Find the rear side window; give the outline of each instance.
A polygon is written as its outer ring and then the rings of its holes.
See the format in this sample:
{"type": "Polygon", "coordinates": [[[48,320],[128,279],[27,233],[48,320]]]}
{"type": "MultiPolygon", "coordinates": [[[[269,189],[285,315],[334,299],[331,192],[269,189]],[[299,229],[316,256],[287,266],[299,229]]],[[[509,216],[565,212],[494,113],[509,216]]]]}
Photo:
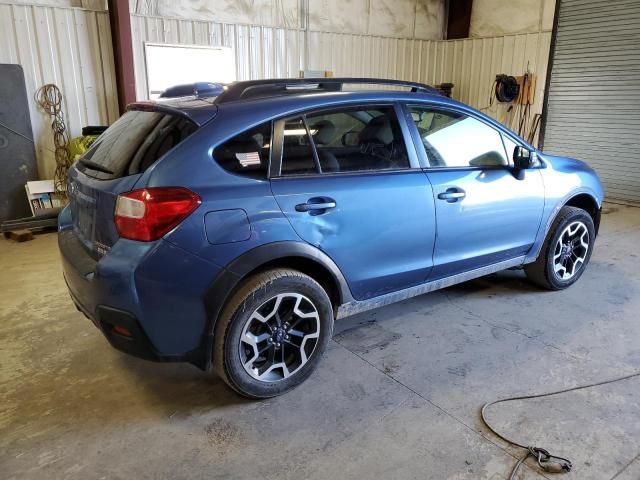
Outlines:
{"type": "Polygon", "coordinates": [[[136,111],[128,111],[121,117],[96,140],[91,147],[78,161],[78,169],[87,175],[99,179],[107,180],[140,173],[144,171],[163,155],[183,141],[197,129],[196,125],[188,119],[160,112],[136,111]]]}
{"type": "Polygon", "coordinates": [[[266,179],[269,161],[269,156],[271,144],[271,121],[237,135],[214,149],[213,156],[220,166],[231,173],[261,179],[266,179]]]}

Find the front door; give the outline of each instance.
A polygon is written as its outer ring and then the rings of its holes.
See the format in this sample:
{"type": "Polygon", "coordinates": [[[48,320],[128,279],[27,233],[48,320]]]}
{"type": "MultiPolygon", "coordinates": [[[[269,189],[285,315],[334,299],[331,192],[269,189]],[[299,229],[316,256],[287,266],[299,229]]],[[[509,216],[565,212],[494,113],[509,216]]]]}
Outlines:
{"type": "Polygon", "coordinates": [[[424,106],[410,106],[410,111],[416,126],[430,166],[426,171],[433,189],[437,222],[437,238],[434,251],[434,267],[429,280],[438,279],[525,255],[533,244],[540,225],[544,204],[544,187],[539,169],[524,170],[517,175],[511,167],[507,150],[511,153],[515,147],[514,140],[480,120],[456,111],[438,110],[424,106]]]}
{"type": "Polygon", "coordinates": [[[409,134],[406,126],[400,126],[394,106],[368,106],[364,107],[336,108],[277,122],[274,129],[276,139],[281,141],[281,164],[272,175],[271,186],[277,202],[299,236],[305,241],[316,246],[333,259],[344,275],[355,298],[361,300],[425,282],[430,272],[435,234],[434,202],[431,188],[424,173],[419,167],[414,149],[408,149],[405,140],[409,134]]]}

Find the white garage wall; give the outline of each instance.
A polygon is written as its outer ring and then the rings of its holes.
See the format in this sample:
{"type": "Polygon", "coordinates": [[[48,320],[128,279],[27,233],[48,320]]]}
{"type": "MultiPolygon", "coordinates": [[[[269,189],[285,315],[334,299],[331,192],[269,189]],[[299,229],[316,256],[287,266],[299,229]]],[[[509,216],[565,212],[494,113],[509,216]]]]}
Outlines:
{"type": "MultiPolygon", "coordinates": [[[[307,49],[304,30],[262,26],[239,25],[139,15],[132,15],[133,44],[136,78],[136,92],[139,99],[148,98],[144,59],[144,41],[164,43],[225,46],[234,47],[238,80],[280,77],[297,77],[301,69],[330,70],[336,76],[354,76],[392,78],[434,84],[450,82],[455,84],[453,92],[455,98],[480,109],[511,127],[517,124],[516,111],[508,112],[508,106],[494,104],[492,108],[488,108],[489,91],[497,73],[522,75],[528,67],[538,78],[534,104],[531,109],[531,116],[541,112],[551,32],[547,32],[445,41],[424,40],[313,31],[309,32],[307,49]]],[[[200,82],[207,79],[193,79],[200,82]]]]}
{"type": "Polygon", "coordinates": [[[55,167],[50,117],[39,110],[34,101],[34,94],[39,87],[47,83],[55,83],[61,88],[64,98],[63,108],[67,130],[71,137],[80,135],[83,126],[108,124],[118,119],[118,109],[108,13],[75,8],[0,4],[0,63],[21,64],[24,70],[40,178],[52,178],[55,167]]]}
{"type": "MultiPolygon", "coordinates": [[[[238,79],[253,79],[271,77],[296,77],[301,69],[332,70],[335,76],[370,76],[402,79],[434,84],[444,82],[454,82],[454,97],[486,112],[507,124],[516,125],[503,105],[487,109],[489,90],[496,73],[521,74],[527,66],[539,76],[533,113],[539,113],[541,109],[550,38],[550,32],[445,41],[312,31],[306,36],[304,29],[231,24],[133,14],[131,18],[133,33],[137,97],[147,99],[143,41],[234,47],[238,79]]],[[[46,83],[55,83],[61,86],[65,99],[64,109],[67,128],[72,137],[80,134],[84,125],[112,123],[118,115],[111,39],[107,12],[73,8],[4,3],[0,0],[0,63],[18,63],[24,67],[40,177],[51,178],[55,167],[49,118],[34,105],[33,96],[38,87],[46,83]]]]}
{"type": "MultiPolygon", "coordinates": [[[[228,46],[234,49],[236,60],[236,79],[241,80],[274,77],[296,77],[303,66],[304,48],[303,30],[228,24],[136,15],[131,15],[131,22],[137,99],[148,99],[144,52],[144,42],[151,42],[190,45],[228,46]]],[[[208,79],[194,79],[194,81],[205,81],[208,79]]]]}
{"type": "MultiPolygon", "coordinates": [[[[455,98],[476,108],[493,117],[513,130],[517,131],[519,108],[509,109],[511,105],[494,103],[489,108],[489,96],[496,74],[522,75],[527,69],[535,75],[537,80],[533,105],[530,108],[530,119],[533,120],[535,114],[541,114],[551,38],[551,31],[545,32],[459,40],[434,43],[444,44],[444,52],[438,52],[443,58],[442,63],[438,65],[435,83],[449,81],[455,84],[453,92],[455,98]]],[[[537,145],[539,131],[532,142],[537,145]]]]}
{"type": "Polygon", "coordinates": [[[420,82],[432,85],[448,82],[455,84],[452,97],[483,111],[516,131],[518,122],[517,109],[509,110],[509,105],[495,103],[489,108],[489,95],[496,74],[522,75],[528,68],[537,78],[534,102],[530,109],[530,119],[542,112],[543,98],[551,36],[551,31],[546,32],[457,40],[436,41],[403,39],[317,32],[310,32],[309,69],[332,70],[335,76],[357,76],[390,78],[420,82]]]}
{"type": "Polygon", "coordinates": [[[432,85],[448,82],[455,84],[452,97],[479,109],[516,131],[518,118],[516,109],[509,110],[509,105],[495,103],[489,108],[489,95],[496,74],[522,75],[527,69],[536,75],[537,79],[534,103],[530,108],[530,119],[542,112],[544,89],[551,36],[549,32],[458,40],[438,41],[417,40],[310,32],[310,69],[331,70],[335,76],[355,76],[392,78],[420,82],[432,85]]]}
{"type": "Polygon", "coordinates": [[[469,37],[481,37],[512,34],[529,33],[551,30],[553,25],[555,6],[556,0],[473,0],[469,37]]]}
{"type": "Polygon", "coordinates": [[[230,24],[248,24],[282,28],[303,28],[307,25],[311,31],[344,32],[361,35],[387,36],[404,38],[437,39],[444,39],[445,13],[445,0],[239,0],[130,0],[130,12],[135,14],[187,20],[212,21],[230,24]]]}

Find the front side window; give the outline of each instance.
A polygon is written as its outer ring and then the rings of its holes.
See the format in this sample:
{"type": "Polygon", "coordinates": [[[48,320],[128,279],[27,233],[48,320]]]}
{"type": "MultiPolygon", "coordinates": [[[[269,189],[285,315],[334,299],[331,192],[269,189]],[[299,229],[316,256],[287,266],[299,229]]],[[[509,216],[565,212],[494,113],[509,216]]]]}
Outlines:
{"type": "Polygon", "coordinates": [[[266,179],[269,161],[269,156],[271,145],[271,121],[244,132],[223,143],[214,150],[213,155],[214,159],[226,170],[235,174],[260,179],[266,179]]]}
{"type": "Polygon", "coordinates": [[[513,158],[514,152],[517,146],[519,146],[519,145],[506,135],[503,134],[502,137],[507,155],[508,160],[512,160],[513,158]]]}
{"type": "Polygon", "coordinates": [[[499,167],[509,165],[500,133],[491,127],[478,120],[458,112],[441,111],[426,107],[410,106],[410,112],[417,129],[431,167],[499,167]]]}

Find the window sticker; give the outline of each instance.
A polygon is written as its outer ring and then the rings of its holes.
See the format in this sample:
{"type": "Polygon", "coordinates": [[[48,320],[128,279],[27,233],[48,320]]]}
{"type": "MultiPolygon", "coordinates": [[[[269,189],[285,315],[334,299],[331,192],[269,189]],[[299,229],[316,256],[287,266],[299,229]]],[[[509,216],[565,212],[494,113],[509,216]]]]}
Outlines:
{"type": "Polygon", "coordinates": [[[247,152],[245,153],[236,153],[235,155],[238,160],[243,167],[253,166],[260,165],[260,159],[259,152],[247,152]]]}

